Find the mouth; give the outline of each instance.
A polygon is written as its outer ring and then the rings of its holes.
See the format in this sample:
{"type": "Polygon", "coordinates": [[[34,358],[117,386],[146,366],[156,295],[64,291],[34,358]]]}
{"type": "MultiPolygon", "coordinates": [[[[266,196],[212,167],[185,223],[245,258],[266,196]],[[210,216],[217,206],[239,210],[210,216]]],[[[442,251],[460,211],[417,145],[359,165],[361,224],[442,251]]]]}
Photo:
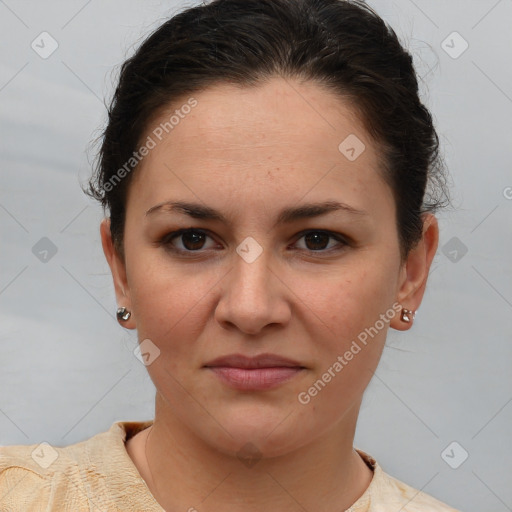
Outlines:
{"type": "Polygon", "coordinates": [[[306,370],[299,362],[273,354],[263,354],[253,357],[248,357],[241,354],[233,354],[228,356],[220,357],[206,364],[204,367],[210,371],[225,384],[232,388],[249,391],[266,390],[275,388],[306,370]]]}

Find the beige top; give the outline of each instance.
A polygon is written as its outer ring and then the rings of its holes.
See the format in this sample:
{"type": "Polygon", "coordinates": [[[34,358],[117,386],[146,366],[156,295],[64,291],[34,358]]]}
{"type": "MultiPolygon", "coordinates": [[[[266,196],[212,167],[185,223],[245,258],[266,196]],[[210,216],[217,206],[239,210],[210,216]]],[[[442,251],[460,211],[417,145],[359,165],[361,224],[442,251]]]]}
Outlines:
{"type": "MultiPolygon", "coordinates": [[[[109,430],[78,443],[64,447],[54,447],[46,443],[0,447],[0,510],[12,512],[49,512],[53,511],[96,512],[118,511],[129,512],[160,512],[164,510],[153,497],[126,450],[124,441],[151,425],[152,421],[140,422],[114,422],[109,430]]],[[[461,512],[410,486],[386,474],[372,456],[361,450],[355,449],[375,474],[365,493],[345,512],[461,512]]]]}

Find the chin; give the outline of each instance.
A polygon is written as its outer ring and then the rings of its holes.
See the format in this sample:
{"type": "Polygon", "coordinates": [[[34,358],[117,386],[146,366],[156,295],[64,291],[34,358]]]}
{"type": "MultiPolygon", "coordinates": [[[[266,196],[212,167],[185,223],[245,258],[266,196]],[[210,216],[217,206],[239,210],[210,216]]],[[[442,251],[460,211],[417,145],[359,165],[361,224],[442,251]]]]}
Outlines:
{"type": "Polygon", "coordinates": [[[297,427],[299,423],[292,412],[281,409],[270,410],[262,406],[256,406],[251,409],[246,407],[239,410],[216,415],[222,427],[216,423],[216,429],[208,428],[200,434],[203,440],[219,451],[242,459],[256,457],[262,457],[269,458],[284,455],[306,444],[308,440],[297,427]]]}

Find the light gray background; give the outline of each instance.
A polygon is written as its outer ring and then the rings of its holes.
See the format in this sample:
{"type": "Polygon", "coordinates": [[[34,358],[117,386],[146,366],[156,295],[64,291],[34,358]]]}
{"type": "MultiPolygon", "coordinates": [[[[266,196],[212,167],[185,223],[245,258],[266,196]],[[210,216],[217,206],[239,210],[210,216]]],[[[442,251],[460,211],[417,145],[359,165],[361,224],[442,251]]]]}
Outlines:
{"type": "MultiPolygon", "coordinates": [[[[30,2],[10,0],[0,2],[1,57],[0,61],[1,155],[0,221],[0,444],[30,444],[45,441],[55,445],[71,444],[108,429],[114,421],[152,419],[154,390],[145,368],[132,353],[136,345],[136,332],[122,329],[115,319],[116,303],[109,269],[103,255],[99,235],[100,207],[84,196],[78,184],[88,178],[90,169],[85,150],[105,121],[103,98],[111,98],[113,68],[131,53],[144,35],[190,2],[95,0],[30,2]],[[30,46],[42,31],[48,31],[60,46],[48,59],[42,59],[30,46]],[[56,254],[43,263],[33,252],[33,246],[45,236],[58,248],[56,254]]],[[[453,182],[455,211],[440,214],[441,238],[427,290],[412,331],[391,331],[376,375],[365,394],[354,445],[372,454],[388,473],[466,512],[512,510],[511,440],[512,408],[511,364],[512,346],[512,190],[512,134],[511,1],[374,0],[369,3],[392,25],[413,55],[422,81],[422,97],[434,115],[453,182]],[[447,54],[441,44],[455,30],[469,43],[469,48],[456,59],[447,54]],[[458,443],[451,458],[457,462],[466,450],[470,456],[455,470],[440,455],[453,440],[458,443]]],[[[460,49],[460,40],[448,44],[460,49]]]]}

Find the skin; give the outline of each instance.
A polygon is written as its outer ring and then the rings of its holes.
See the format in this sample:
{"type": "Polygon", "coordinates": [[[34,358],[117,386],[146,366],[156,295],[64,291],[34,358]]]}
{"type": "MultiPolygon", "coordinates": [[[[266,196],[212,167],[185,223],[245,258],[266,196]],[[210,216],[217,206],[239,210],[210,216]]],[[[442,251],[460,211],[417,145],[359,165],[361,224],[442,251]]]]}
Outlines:
{"type": "MultiPolygon", "coordinates": [[[[118,305],[127,307],[133,314],[125,326],[138,331],[139,341],[150,339],[161,353],[147,368],[157,390],[154,425],[131,438],[126,444],[129,455],[158,502],[167,510],[238,511],[242,505],[246,511],[346,510],[364,493],[374,475],[352,448],[356,424],[364,391],[378,365],[389,327],[402,331],[411,328],[396,314],[306,406],[298,402],[298,394],[308,390],[364,330],[397,302],[412,311],[419,308],[438,241],[438,222],[432,214],[424,214],[423,238],[401,265],[392,191],[380,175],[381,157],[350,104],[312,82],[301,83],[277,77],[250,89],[221,83],[193,96],[199,104],[143,159],[132,180],[127,199],[124,261],[114,249],[107,218],[100,225],[104,252],[112,272],[118,305]],[[218,356],[236,353],[252,356],[266,352],[298,360],[306,369],[274,390],[240,391],[229,388],[203,366],[218,356]],[[329,200],[339,201],[366,212],[365,216],[336,212],[279,225],[275,221],[282,208],[329,200]],[[196,202],[217,209],[228,218],[228,224],[166,212],[144,215],[148,209],[169,199],[196,202]],[[193,254],[189,258],[173,253],[157,242],[174,230],[191,227],[208,231],[203,238],[178,237],[168,244],[193,254]],[[349,134],[356,134],[367,148],[352,162],[337,147],[349,134]],[[260,256],[249,264],[235,250],[249,236],[263,248],[260,256]],[[351,239],[346,246],[332,238],[306,239],[302,230],[328,230],[351,239]],[[261,458],[250,468],[236,455],[247,442],[256,448],[261,458]]],[[[186,98],[155,117],[146,135],[186,102],[186,98]]]]}

